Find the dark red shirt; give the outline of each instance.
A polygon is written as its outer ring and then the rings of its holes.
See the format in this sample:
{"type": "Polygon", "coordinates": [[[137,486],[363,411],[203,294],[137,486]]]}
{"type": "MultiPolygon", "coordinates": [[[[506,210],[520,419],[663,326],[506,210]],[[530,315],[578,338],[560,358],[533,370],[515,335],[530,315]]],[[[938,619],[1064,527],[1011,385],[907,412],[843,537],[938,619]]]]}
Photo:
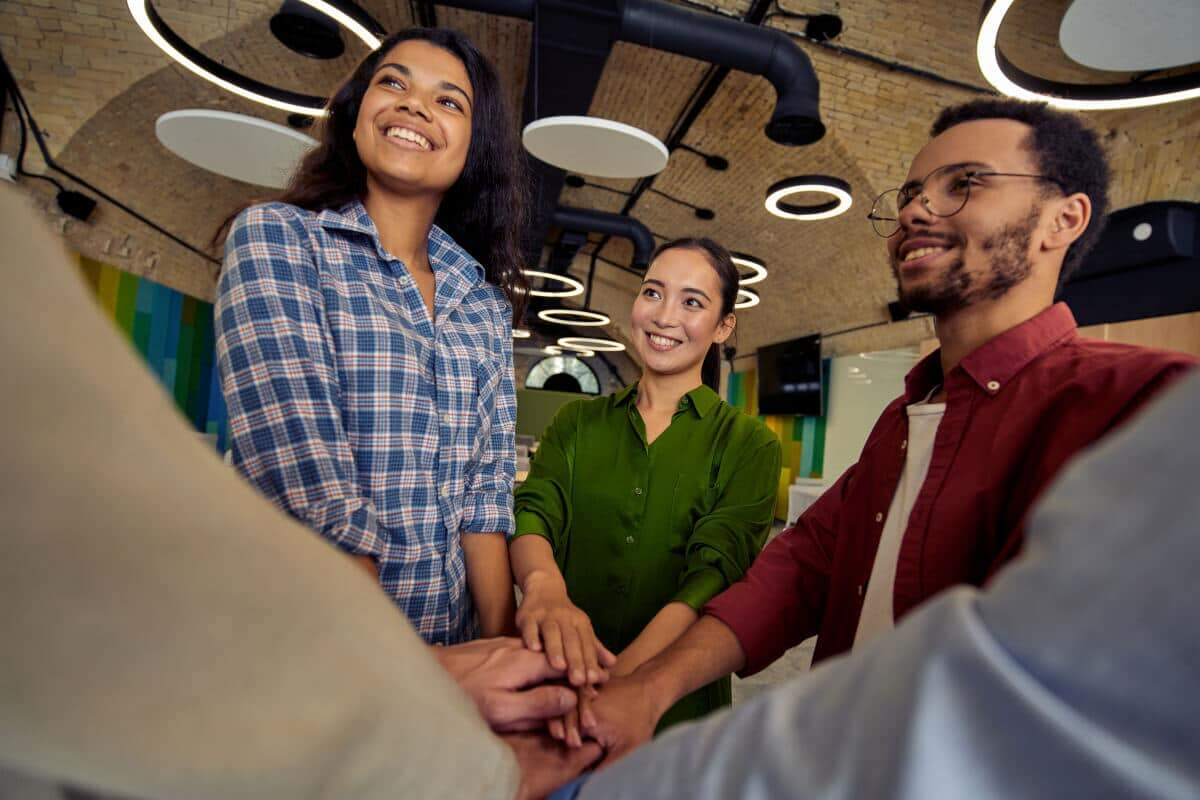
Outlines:
{"type": "Polygon", "coordinates": [[[955,584],[981,585],[1019,551],[1027,511],[1068,459],[1116,427],[1162,387],[1198,362],[1187,355],[1081,338],[1068,306],[1059,303],[977,348],[943,378],[938,352],[922,360],[907,376],[905,394],[887,406],[865,444],[860,458],[801,518],[766,547],[742,580],[712,600],[704,611],[730,626],[747,654],[743,675],[756,673],[805,638],[819,634],[814,661],[847,651],[852,647],[879,540],[905,463],[908,427],[905,406],[919,402],[944,381],[946,409],[936,434],[930,466],[905,529],[896,569],[893,603],[896,620],[936,593],[955,584]]]}

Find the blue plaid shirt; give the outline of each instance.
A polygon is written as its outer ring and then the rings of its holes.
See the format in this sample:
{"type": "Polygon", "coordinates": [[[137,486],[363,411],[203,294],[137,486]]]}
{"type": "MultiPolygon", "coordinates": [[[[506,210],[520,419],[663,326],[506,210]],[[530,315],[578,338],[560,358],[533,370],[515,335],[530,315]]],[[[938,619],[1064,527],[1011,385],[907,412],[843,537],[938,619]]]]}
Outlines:
{"type": "Polygon", "coordinates": [[[240,215],[230,229],[215,311],[218,362],[230,419],[234,464],[267,497],[349,553],[373,555],[379,566],[381,584],[428,643],[456,643],[476,635],[474,608],[467,586],[461,535],[511,534],[515,452],[515,399],[512,364],[511,308],[499,288],[485,282],[483,267],[436,225],[428,240],[429,259],[436,276],[435,324],[405,266],[383,249],[375,225],[360,202],[335,211],[311,212],[278,202],[251,207],[240,215]]]}

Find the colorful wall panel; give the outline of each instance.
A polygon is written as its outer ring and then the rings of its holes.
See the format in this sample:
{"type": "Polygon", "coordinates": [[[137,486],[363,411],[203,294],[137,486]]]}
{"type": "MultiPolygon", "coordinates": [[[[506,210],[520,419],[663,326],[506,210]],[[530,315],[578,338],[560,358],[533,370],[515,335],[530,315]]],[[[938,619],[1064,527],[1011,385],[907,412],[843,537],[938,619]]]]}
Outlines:
{"type": "MultiPolygon", "coordinates": [[[[754,367],[744,371],[729,374],[726,401],[748,414],[759,416],[781,441],[783,458],[776,515],[782,517],[788,507],[788,488],[796,478],[823,478],[826,417],[812,417],[773,415],[763,416],[757,414],[757,372],[754,367]]],[[[826,388],[829,384],[830,361],[826,358],[823,362],[823,381],[826,388]]]]}
{"type": "Polygon", "coordinates": [[[197,431],[207,435],[221,453],[227,448],[227,417],[216,369],[212,305],[149,280],[81,256],[77,260],[85,281],[93,289],[103,310],[131,342],[174,400],[175,404],[197,431]]]}

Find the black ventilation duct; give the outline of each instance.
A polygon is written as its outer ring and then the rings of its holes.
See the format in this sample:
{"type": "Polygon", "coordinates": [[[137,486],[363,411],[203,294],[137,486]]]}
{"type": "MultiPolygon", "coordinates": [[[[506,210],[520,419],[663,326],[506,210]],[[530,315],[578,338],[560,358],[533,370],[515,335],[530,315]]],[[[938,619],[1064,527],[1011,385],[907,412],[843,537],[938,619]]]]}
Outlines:
{"type": "Polygon", "coordinates": [[[765,129],[767,137],[780,144],[794,146],[811,144],[821,139],[826,131],[819,114],[819,83],[808,56],[783,31],[754,26],[713,14],[702,13],[656,0],[624,0],[619,36],[621,40],[729,67],[747,73],[761,75],[771,82],[777,93],[776,107],[765,129]]]}
{"type": "MultiPolygon", "coordinates": [[[[809,58],[786,33],[745,23],[714,14],[696,11],[658,0],[625,0],[615,3],[620,15],[615,34],[617,39],[763,76],[772,83],[777,93],[776,108],[764,131],[773,141],[786,145],[808,145],[820,140],[826,131],[819,114],[819,83],[809,58]]],[[[580,4],[556,0],[451,0],[440,5],[530,19],[535,19],[535,12],[580,4]]],[[[589,16],[585,13],[575,17],[578,24],[589,16]]]]}
{"type": "Polygon", "coordinates": [[[567,231],[599,233],[629,239],[634,246],[633,265],[635,269],[642,270],[647,268],[655,246],[653,235],[645,225],[638,220],[628,216],[607,212],[563,206],[559,206],[553,213],[552,222],[567,231]]]}
{"type": "MultiPolygon", "coordinates": [[[[524,123],[554,115],[587,115],[608,56],[617,41],[626,41],[766,77],[777,90],[776,106],[765,130],[771,140],[788,145],[812,144],[826,132],[819,116],[819,83],[807,55],[782,31],[684,8],[659,0],[448,0],[440,5],[531,20],[535,23],[524,102],[524,123]]],[[[529,161],[532,191],[531,220],[523,248],[530,264],[539,259],[563,185],[563,171],[531,157],[529,161]]],[[[750,18],[761,20],[767,0],[755,0],[750,18]]]]}
{"type": "Polygon", "coordinates": [[[1200,310],[1200,203],[1176,201],[1150,202],[1113,212],[1099,241],[1063,290],[1062,299],[1067,302],[1080,325],[1111,323],[1190,312],[1200,310]]]}

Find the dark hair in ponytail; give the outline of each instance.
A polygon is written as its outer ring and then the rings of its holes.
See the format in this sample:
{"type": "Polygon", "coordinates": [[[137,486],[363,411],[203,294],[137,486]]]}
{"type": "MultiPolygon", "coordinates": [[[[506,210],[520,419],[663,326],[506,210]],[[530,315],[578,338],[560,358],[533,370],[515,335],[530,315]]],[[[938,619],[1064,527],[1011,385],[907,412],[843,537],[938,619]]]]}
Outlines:
{"type": "MultiPolygon", "coordinates": [[[[513,308],[515,325],[520,323],[528,298],[528,285],[524,275],[520,238],[525,229],[527,178],[515,128],[512,124],[503,88],[494,67],[464,34],[449,29],[413,27],[392,34],[359,63],[328,103],[329,115],[319,130],[319,144],[302,159],[287,188],[273,199],[313,211],[339,208],[366,194],[366,170],[359,157],[353,135],[359,109],[380,61],[401,41],[422,40],[452,53],[463,63],[475,92],[476,109],[471,121],[471,142],[462,174],[443,198],[434,221],[483,266],[488,281],[503,291],[513,308]]],[[[229,225],[246,204],[229,216],[214,237],[214,245],[222,242],[229,225]]]]}
{"type": "MultiPolygon", "coordinates": [[[[717,274],[721,287],[721,303],[720,320],[734,312],[740,275],[727,249],[712,239],[705,237],[686,237],[666,242],[656,249],[651,260],[655,260],[664,252],[674,249],[688,249],[701,252],[717,274]]],[[[720,344],[713,343],[706,354],[701,370],[702,382],[714,391],[719,391],[720,377],[720,344]]]]}

